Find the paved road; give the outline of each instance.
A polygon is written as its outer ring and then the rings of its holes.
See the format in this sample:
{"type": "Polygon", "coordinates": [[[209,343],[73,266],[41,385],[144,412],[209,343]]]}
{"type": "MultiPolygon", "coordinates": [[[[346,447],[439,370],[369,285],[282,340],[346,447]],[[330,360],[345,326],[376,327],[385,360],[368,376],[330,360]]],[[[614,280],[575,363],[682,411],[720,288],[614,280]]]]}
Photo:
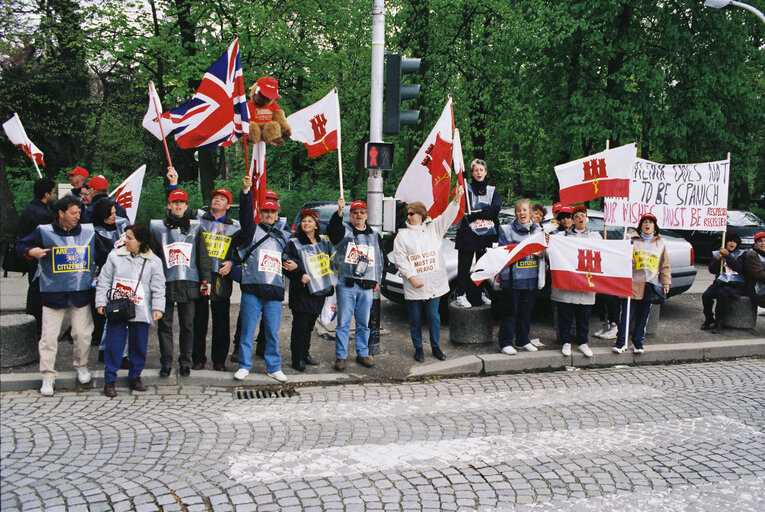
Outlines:
{"type": "Polygon", "coordinates": [[[214,388],[161,386],[139,395],[123,391],[117,399],[102,398],[99,391],[57,393],[53,398],[40,398],[36,391],[1,393],[1,510],[296,510],[479,510],[535,508],[545,510],[765,510],[765,367],[761,359],[729,362],[516,375],[412,383],[300,388],[294,397],[246,400],[236,399],[231,391],[214,388]]]}

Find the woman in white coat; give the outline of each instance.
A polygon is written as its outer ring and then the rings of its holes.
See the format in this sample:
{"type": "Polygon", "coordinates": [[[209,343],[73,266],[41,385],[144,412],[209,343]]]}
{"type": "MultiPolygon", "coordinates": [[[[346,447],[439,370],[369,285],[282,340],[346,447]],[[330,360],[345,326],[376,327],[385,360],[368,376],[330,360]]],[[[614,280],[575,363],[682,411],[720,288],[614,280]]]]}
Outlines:
{"type": "Polygon", "coordinates": [[[410,332],[415,350],[414,358],[419,362],[424,361],[421,332],[423,311],[429,326],[432,355],[440,360],[445,360],[447,356],[440,350],[440,318],[438,310],[441,297],[449,292],[448,280],[441,248],[443,237],[458,215],[460,204],[464,191],[462,187],[458,187],[453,200],[442,214],[435,219],[428,218],[426,206],[419,201],[408,204],[406,228],[398,233],[394,242],[394,253],[396,266],[403,277],[404,297],[408,308],[410,332]]]}

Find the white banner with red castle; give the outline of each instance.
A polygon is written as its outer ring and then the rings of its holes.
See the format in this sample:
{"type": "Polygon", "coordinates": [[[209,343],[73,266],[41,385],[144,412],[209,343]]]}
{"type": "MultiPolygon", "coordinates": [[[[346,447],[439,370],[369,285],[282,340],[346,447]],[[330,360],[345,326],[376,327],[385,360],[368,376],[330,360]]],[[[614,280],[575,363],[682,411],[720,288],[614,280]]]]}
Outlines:
{"type": "Polygon", "coordinates": [[[631,171],[629,199],[619,198],[606,198],[604,202],[604,220],[607,225],[628,226],[635,226],[644,213],[651,213],[656,216],[658,225],[662,228],[682,230],[725,231],[727,226],[727,214],[730,160],[688,164],[663,164],[637,158],[634,163],[631,171]]]}
{"type": "Polygon", "coordinates": [[[559,236],[550,236],[548,252],[550,260],[552,286],[557,289],[594,292],[624,297],[632,296],[632,249],[630,240],[606,240],[559,236]]]}
{"type": "Polygon", "coordinates": [[[146,168],[146,165],[142,165],[108,195],[125,209],[130,223],[134,223],[136,216],[146,168]]]}

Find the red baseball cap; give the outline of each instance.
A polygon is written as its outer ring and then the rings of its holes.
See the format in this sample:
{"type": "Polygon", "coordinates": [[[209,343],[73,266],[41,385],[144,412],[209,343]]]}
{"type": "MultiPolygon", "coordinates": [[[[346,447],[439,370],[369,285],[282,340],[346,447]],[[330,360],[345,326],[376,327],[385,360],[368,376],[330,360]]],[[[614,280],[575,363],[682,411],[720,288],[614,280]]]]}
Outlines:
{"type": "Polygon", "coordinates": [[[81,167],[77,166],[72,171],[68,171],[67,174],[72,175],[78,175],[83,177],[84,178],[88,178],[89,176],[89,172],[85,169],[81,167]]]}
{"type": "Polygon", "coordinates": [[[319,221],[319,217],[317,213],[313,210],[309,209],[305,209],[300,211],[299,215],[299,219],[301,220],[306,216],[310,216],[314,218],[317,222],[319,221]]]}
{"type": "Polygon", "coordinates": [[[754,237],[754,241],[756,241],[760,238],[761,238],[765,237],[765,231],[761,232],[758,232],[754,237]]]}
{"type": "Polygon", "coordinates": [[[552,208],[552,212],[553,214],[557,213],[560,209],[562,205],[562,203],[560,202],[556,202],[558,203],[553,204],[552,208]]]}
{"type": "Polygon", "coordinates": [[[642,224],[642,223],[644,219],[648,219],[652,220],[656,225],[657,221],[657,217],[653,214],[649,212],[645,212],[640,218],[638,225],[642,224]]]}
{"type": "Polygon", "coordinates": [[[570,206],[565,205],[561,205],[559,208],[557,213],[560,214],[562,213],[573,214],[573,208],[570,206]]]}
{"type": "Polygon", "coordinates": [[[580,211],[584,212],[586,215],[588,212],[588,210],[586,206],[582,205],[578,205],[578,206],[573,207],[573,211],[572,214],[575,214],[580,211]]]}
{"type": "Polygon", "coordinates": [[[95,176],[89,180],[88,185],[90,187],[97,190],[108,189],[108,181],[102,176],[95,176]]]}
{"type": "Polygon", "coordinates": [[[278,195],[275,191],[268,189],[265,195],[266,199],[273,199],[278,201],[280,199],[278,195]]]}
{"type": "Polygon", "coordinates": [[[277,99],[280,97],[278,93],[278,83],[276,79],[270,76],[266,76],[258,79],[256,84],[261,94],[266,97],[272,99],[277,99]]]}
{"type": "Polygon", "coordinates": [[[351,211],[355,209],[362,209],[367,210],[367,204],[360,200],[356,200],[351,203],[350,208],[351,211]]]}
{"type": "Polygon", "coordinates": [[[213,197],[216,195],[223,195],[227,200],[230,205],[232,202],[232,195],[229,191],[224,188],[220,188],[222,189],[213,190],[211,193],[211,197],[213,197]]]}
{"type": "Polygon", "coordinates": [[[272,210],[277,211],[279,210],[279,206],[277,202],[271,200],[267,200],[260,206],[260,210],[272,210]]]}
{"type": "Polygon", "coordinates": [[[179,189],[176,189],[171,192],[168,197],[169,202],[181,201],[188,202],[188,198],[187,193],[179,189]]]}

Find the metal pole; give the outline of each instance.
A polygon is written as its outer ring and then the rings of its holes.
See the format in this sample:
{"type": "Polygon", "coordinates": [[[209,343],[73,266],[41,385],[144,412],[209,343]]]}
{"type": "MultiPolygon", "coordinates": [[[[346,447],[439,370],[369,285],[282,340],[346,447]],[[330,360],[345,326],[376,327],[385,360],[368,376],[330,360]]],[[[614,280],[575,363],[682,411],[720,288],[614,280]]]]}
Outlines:
{"type": "Polygon", "coordinates": [[[754,7],[748,4],[742,2],[736,1],[732,1],[731,4],[733,5],[749,11],[756,15],[764,24],[765,22],[765,15],[760,11],[754,7]]]}

